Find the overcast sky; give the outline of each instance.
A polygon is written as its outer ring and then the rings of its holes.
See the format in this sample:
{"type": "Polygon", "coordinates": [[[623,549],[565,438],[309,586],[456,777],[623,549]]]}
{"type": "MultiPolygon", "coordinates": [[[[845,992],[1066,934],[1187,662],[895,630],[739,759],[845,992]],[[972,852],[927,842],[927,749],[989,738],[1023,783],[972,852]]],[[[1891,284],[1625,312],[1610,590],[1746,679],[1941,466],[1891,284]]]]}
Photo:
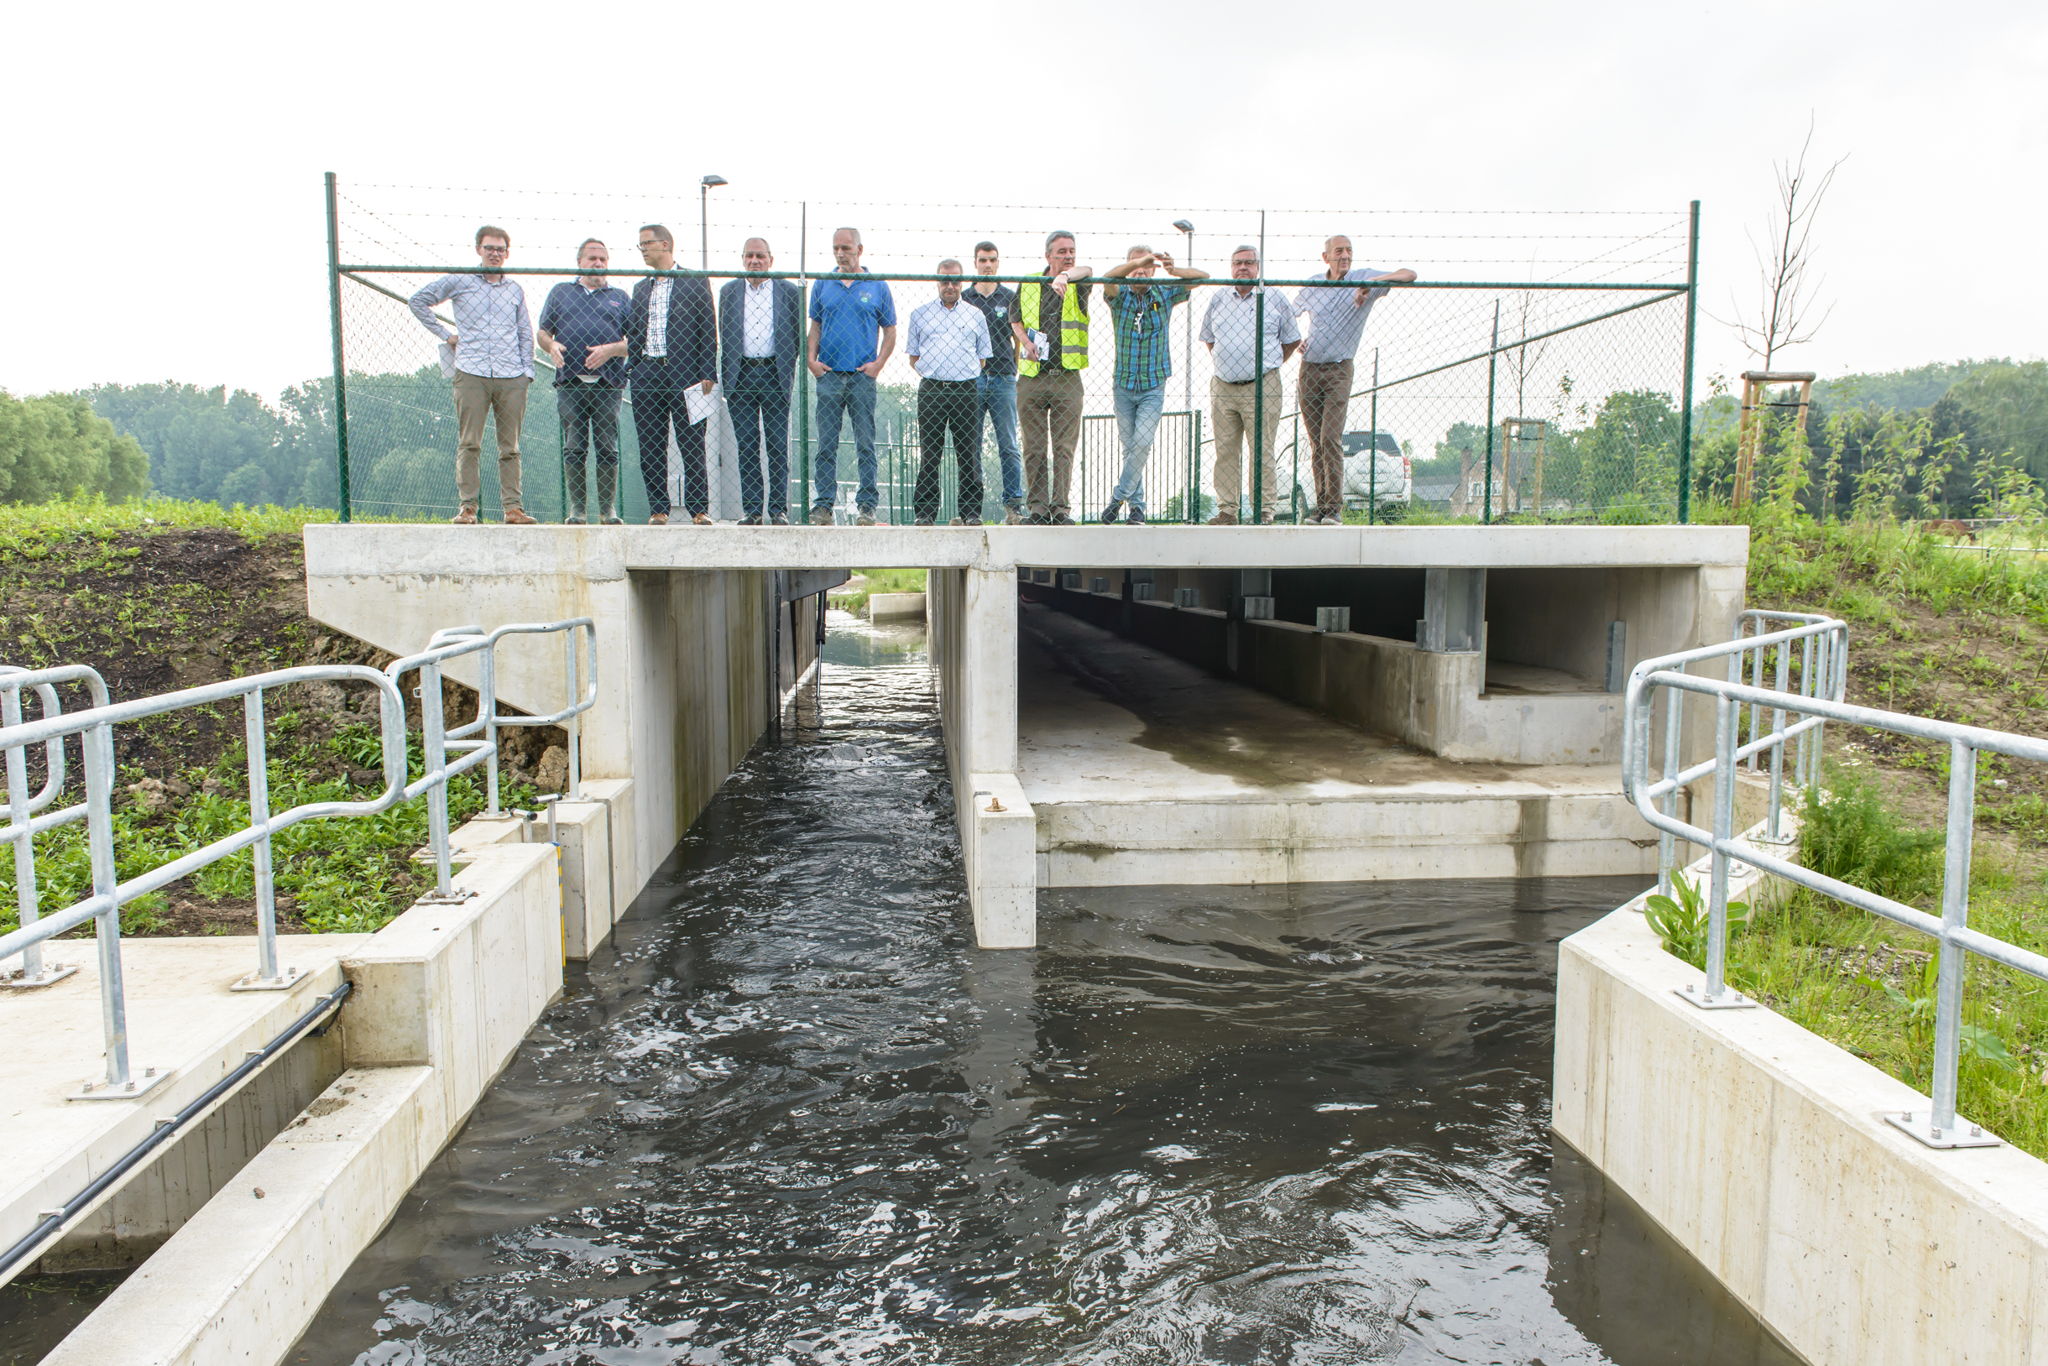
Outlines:
{"type": "MultiPolygon", "coordinates": [[[[2044,355],[2044,149],[2048,149],[2048,7],[2037,3],[1535,6],[1487,2],[1366,9],[1281,3],[1103,7],[930,4],[591,7],[496,2],[469,6],[367,3],[318,10],[267,5],[36,7],[9,19],[12,212],[0,217],[15,322],[0,349],[0,386],[19,395],[113,381],[226,382],[268,395],[330,367],[320,181],[448,188],[452,215],[506,217],[523,265],[551,264],[550,246],[596,231],[623,245],[642,214],[675,224],[686,265],[695,261],[698,177],[713,171],[733,182],[712,205],[713,233],[788,201],[869,205],[877,222],[952,225],[935,205],[1062,206],[1076,222],[1171,236],[1169,209],[1205,207],[1205,249],[1240,226],[1228,209],[1585,210],[1601,225],[1625,209],[1668,231],[1693,197],[1703,201],[1703,306],[1716,315],[1754,307],[1751,243],[1773,206],[1773,161],[1794,154],[1812,113],[1815,168],[1846,156],[1814,238],[1831,313],[1817,340],[1782,361],[1828,374],[1970,357],[2044,355]],[[556,197],[553,223],[519,221],[535,197],[510,191],[592,191],[591,200],[556,197]]],[[[1481,248],[1441,243],[1434,264],[1389,259],[1367,214],[1328,226],[1358,237],[1361,261],[1488,279],[1481,248]]],[[[1702,318],[1699,381],[1749,364],[1731,330],[1702,318]]],[[[1036,210],[993,216],[1018,246],[1051,224],[1036,210]]],[[[388,237],[442,249],[414,220],[393,220],[388,237]]],[[[429,196],[364,193],[364,202],[419,209],[429,196]]],[[[1523,261],[1547,249],[1533,239],[1502,248],[1523,261]]],[[[811,221],[814,265],[832,224],[811,221]]],[[[870,264],[888,248],[872,230],[870,264]]]]}

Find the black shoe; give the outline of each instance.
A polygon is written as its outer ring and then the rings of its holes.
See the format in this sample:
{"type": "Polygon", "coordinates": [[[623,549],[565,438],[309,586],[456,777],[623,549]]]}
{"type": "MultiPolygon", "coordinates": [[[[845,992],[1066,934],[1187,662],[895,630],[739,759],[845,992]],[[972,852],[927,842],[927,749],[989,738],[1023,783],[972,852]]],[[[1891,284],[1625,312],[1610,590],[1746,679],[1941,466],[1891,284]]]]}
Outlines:
{"type": "Polygon", "coordinates": [[[758,526],[763,524],[763,517],[759,514],[749,514],[741,519],[737,524],[741,526],[758,526]]]}
{"type": "Polygon", "coordinates": [[[1121,501],[1112,501],[1104,509],[1100,516],[1099,521],[1104,524],[1113,524],[1119,521],[1119,512],[1122,506],[1121,501]]]}
{"type": "Polygon", "coordinates": [[[914,524],[921,527],[930,527],[936,525],[935,518],[927,516],[919,516],[914,519],[914,524]]]}
{"type": "Polygon", "coordinates": [[[1051,525],[1051,519],[1044,513],[1030,513],[1025,520],[1026,525],[1040,526],[1051,525]]]}
{"type": "Polygon", "coordinates": [[[770,523],[776,526],[786,526],[791,525],[791,518],[786,509],[776,509],[770,516],[770,523]]]}
{"type": "Polygon", "coordinates": [[[1128,525],[1141,525],[1147,523],[1147,517],[1143,508],[1133,505],[1126,519],[1128,525]]]}
{"type": "Polygon", "coordinates": [[[1063,511],[1052,514],[1049,524],[1057,526],[1074,526],[1073,518],[1067,513],[1063,511]]]}
{"type": "Polygon", "coordinates": [[[819,504],[813,507],[809,515],[809,523],[814,526],[831,526],[834,522],[833,507],[829,504],[819,504]]]}
{"type": "Polygon", "coordinates": [[[578,516],[571,516],[564,519],[564,525],[585,525],[586,521],[584,517],[578,516]]]}

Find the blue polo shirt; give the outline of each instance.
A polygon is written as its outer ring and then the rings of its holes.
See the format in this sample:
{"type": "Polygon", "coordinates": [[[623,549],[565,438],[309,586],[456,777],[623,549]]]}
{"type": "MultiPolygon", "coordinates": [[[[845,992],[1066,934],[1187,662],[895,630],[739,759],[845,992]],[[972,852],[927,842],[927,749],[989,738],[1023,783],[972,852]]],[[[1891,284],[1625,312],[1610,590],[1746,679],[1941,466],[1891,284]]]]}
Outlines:
{"type": "Polygon", "coordinates": [[[879,328],[897,325],[891,290],[885,282],[864,279],[865,271],[850,274],[838,272],[814,282],[809,308],[809,318],[819,325],[818,359],[830,371],[852,371],[878,358],[879,328]]]}
{"type": "MultiPolygon", "coordinates": [[[[577,280],[554,285],[547,296],[536,326],[552,334],[564,349],[563,363],[556,376],[555,385],[560,387],[579,382],[580,377],[590,373],[581,368],[589,349],[621,340],[630,309],[630,298],[623,290],[607,286],[589,291],[577,280]]],[[[597,383],[606,387],[624,387],[627,375],[624,357],[613,357],[596,370],[597,383]]]]}

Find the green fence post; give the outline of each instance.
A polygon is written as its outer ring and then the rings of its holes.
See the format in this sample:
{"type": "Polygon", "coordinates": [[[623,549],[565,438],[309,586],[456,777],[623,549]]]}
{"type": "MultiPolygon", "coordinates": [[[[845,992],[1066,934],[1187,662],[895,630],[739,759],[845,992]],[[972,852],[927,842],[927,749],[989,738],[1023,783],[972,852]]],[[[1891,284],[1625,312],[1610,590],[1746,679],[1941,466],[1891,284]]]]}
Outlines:
{"type": "Polygon", "coordinates": [[[1689,522],[1694,362],[1696,323],[1700,200],[1690,202],[1685,329],[1682,365],[1680,419],[1680,446],[1678,468],[1678,520],[1681,525],[1689,522]]]}
{"type": "Polygon", "coordinates": [[[1494,462],[1495,387],[1497,364],[1499,329],[1499,300],[1495,302],[1491,347],[1488,356],[1487,433],[1483,489],[1483,523],[1490,524],[1492,519],[1492,477],[1494,462]]]}
{"type": "MultiPolygon", "coordinates": [[[[1253,354],[1255,369],[1255,408],[1251,442],[1252,450],[1251,472],[1252,482],[1252,520],[1255,525],[1263,523],[1263,413],[1265,404],[1263,354],[1265,303],[1265,291],[1262,277],[1255,298],[1255,335],[1253,341],[1253,354]]],[[[1263,278],[1264,263],[1262,259],[1259,268],[1263,278]]]]}
{"type": "MultiPolygon", "coordinates": [[[[1379,348],[1374,348],[1369,422],[1370,430],[1368,516],[1368,525],[1376,525],[1377,501],[1377,438],[1379,430],[1377,420],[1377,404],[1379,381],[1379,348]]],[[[1410,497],[1412,507],[1414,497],[1411,480],[1410,497]]],[[[1340,483],[1340,509],[1341,505],[1341,487],[1340,483]]]]}
{"type": "Polygon", "coordinates": [[[807,224],[807,201],[800,206],[799,267],[798,278],[800,313],[803,323],[799,330],[799,353],[797,367],[797,399],[799,410],[799,453],[801,490],[795,522],[806,522],[813,502],[812,485],[812,446],[811,377],[808,365],[808,299],[809,289],[806,264],[807,224]]]}
{"type": "Polygon", "coordinates": [[[328,265],[331,320],[331,345],[334,382],[335,423],[338,487],[338,519],[344,523],[351,521],[350,483],[344,350],[341,304],[336,175],[329,171],[324,177],[328,249],[328,265]]]}

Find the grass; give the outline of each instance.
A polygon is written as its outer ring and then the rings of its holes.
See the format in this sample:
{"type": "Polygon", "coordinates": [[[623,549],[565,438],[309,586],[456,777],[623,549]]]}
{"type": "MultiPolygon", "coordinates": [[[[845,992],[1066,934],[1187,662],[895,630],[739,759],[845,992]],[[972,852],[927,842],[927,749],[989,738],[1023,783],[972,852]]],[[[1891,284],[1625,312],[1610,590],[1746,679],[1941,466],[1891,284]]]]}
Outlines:
{"type": "Polygon", "coordinates": [[[232,531],[255,543],[273,535],[296,534],[309,522],[334,522],[337,514],[327,509],[225,506],[209,502],[155,497],[122,503],[111,503],[95,498],[28,505],[0,503],[0,559],[37,559],[54,547],[83,540],[105,542],[119,537],[168,529],[215,529],[232,531]]]}
{"type": "Polygon", "coordinates": [[[847,584],[829,594],[830,605],[858,615],[864,611],[870,596],[880,593],[921,593],[927,590],[927,571],[923,569],[889,568],[856,569],[847,584]]]}
{"type": "MultiPolygon", "coordinates": [[[[1776,885],[1749,912],[1747,929],[1730,939],[1727,980],[1790,1019],[1926,1094],[1932,1083],[1933,939],[1799,888],[1776,885]]],[[[1963,1115],[2036,1157],[2048,1158],[2048,984],[1979,958],[1967,967],[1964,1001],[1965,1047],[1959,1074],[1959,1109],[1963,1115]]],[[[1905,823],[1867,775],[1844,769],[1832,776],[1830,799],[1806,804],[1799,850],[1804,866],[1938,914],[1943,860],[1943,835],[1905,823]]],[[[2041,904],[2048,882],[1999,857],[1981,857],[1972,871],[1970,924],[2035,952],[2048,952],[2048,912],[2041,904]]]]}

